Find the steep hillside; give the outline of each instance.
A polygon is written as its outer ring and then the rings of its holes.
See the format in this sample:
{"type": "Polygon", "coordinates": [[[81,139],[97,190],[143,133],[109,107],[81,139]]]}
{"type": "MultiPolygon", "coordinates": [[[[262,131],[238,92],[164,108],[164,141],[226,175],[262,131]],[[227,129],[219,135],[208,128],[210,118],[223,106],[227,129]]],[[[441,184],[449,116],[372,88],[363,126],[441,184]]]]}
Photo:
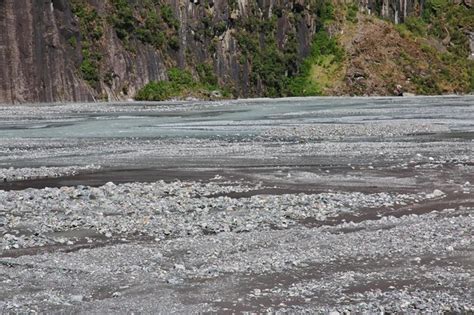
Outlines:
{"type": "MultiPolygon", "coordinates": [[[[472,56],[470,37],[474,28],[474,12],[469,2],[455,5],[447,1],[439,0],[424,2],[424,10],[417,15],[410,15],[404,18],[404,23],[398,25],[360,13],[347,18],[341,31],[336,37],[347,54],[341,65],[343,73],[338,80],[332,80],[324,92],[331,95],[395,95],[404,92],[420,94],[468,93],[474,91],[474,64],[472,56]]],[[[350,9],[344,13],[351,16],[350,9]]]]}
{"type": "Polygon", "coordinates": [[[0,102],[31,102],[76,101],[180,98],[191,96],[202,98],[336,94],[393,94],[394,86],[401,85],[408,91],[427,94],[440,93],[465,93],[472,90],[472,62],[468,62],[469,50],[469,36],[472,31],[473,9],[469,0],[450,2],[442,0],[361,0],[356,3],[340,0],[262,0],[256,1],[236,0],[42,0],[33,2],[28,0],[0,0],[0,102]],[[395,27],[393,23],[380,21],[376,16],[395,22],[405,22],[408,27],[395,27]]]}

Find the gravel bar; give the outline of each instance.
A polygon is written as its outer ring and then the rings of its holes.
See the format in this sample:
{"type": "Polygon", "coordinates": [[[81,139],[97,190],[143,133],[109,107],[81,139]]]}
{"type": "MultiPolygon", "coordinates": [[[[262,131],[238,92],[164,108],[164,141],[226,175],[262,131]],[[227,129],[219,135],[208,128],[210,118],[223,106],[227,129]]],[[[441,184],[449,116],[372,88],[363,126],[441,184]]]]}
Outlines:
{"type": "Polygon", "coordinates": [[[59,104],[0,106],[0,313],[166,313],[270,314],[305,313],[343,314],[356,313],[474,313],[474,275],[474,96],[399,98],[309,98],[182,103],[59,104]]]}

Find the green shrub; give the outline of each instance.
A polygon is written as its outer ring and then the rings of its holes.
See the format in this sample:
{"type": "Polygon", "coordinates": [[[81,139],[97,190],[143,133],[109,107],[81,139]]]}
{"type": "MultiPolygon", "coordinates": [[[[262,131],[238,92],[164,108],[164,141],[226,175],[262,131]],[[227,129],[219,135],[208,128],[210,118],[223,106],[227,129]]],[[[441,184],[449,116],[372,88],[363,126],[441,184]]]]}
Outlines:
{"type": "Polygon", "coordinates": [[[99,81],[99,73],[97,68],[97,64],[89,59],[84,59],[82,63],[81,64],[80,69],[83,77],[89,84],[94,85],[99,81]]]}
{"type": "Polygon", "coordinates": [[[330,21],[334,19],[334,14],[335,10],[334,5],[332,1],[324,0],[319,0],[317,1],[313,1],[315,6],[313,9],[321,21],[325,22],[330,21]]]}
{"type": "Polygon", "coordinates": [[[174,27],[172,28],[178,29],[180,25],[179,24],[179,20],[176,18],[172,9],[169,5],[162,5],[160,9],[161,11],[161,16],[165,22],[169,27],[174,27]]]}
{"type": "Polygon", "coordinates": [[[406,18],[404,24],[407,28],[410,31],[414,34],[418,36],[426,36],[426,28],[427,28],[426,24],[423,19],[411,16],[406,18]]]}
{"type": "Polygon", "coordinates": [[[315,34],[311,47],[311,50],[309,55],[303,62],[300,67],[299,74],[290,80],[288,87],[288,95],[295,96],[317,96],[323,94],[322,86],[312,76],[311,71],[314,65],[318,65],[321,69],[332,68],[335,64],[336,68],[344,61],[345,55],[344,51],[338,44],[336,39],[330,37],[328,33],[324,30],[321,30],[315,34]]]}
{"type": "MultiPolygon", "coordinates": [[[[103,35],[103,20],[99,15],[96,10],[79,0],[71,0],[72,12],[78,18],[81,37],[80,39],[81,49],[83,60],[79,67],[80,72],[84,80],[86,80],[91,86],[96,87],[98,82],[100,81],[100,74],[99,70],[101,57],[100,51],[99,42],[103,35]]],[[[72,47],[76,47],[78,43],[76,37],[71,37],[68,41],[72,47]]]]}
{"type": "Polygon", "coordinates": [[[135,97],[136,100],[145,101],[161,101],[166,100],[172,97],[174,90],[173,86],[172,86],[171,82],[167,81],[163,81],[157,82],[152,81],[139,90],[135,97]]]}
{"type": "Polygon", "coordinates": [[[68,40],[68,43],[74,48],[78,47],[77,46],[77,38],[75,36],[71,36],[68,40]]]}
{"type": "Polygon", "coordinates": [[[223,34],[227,29],[227,23],[224,21],[218,21],[213,28],[214,32],[213,30],[214,35],[213,33],[214,36],[219,36],[223,34]]]}
{"type": "Polygon", "coordinates": [[[339,45],[335,39],[330,37],[326,31],[322,30],[317,33],[314,38],[312,44],[311,49],[310,58],[316,61],[319,57],[327,55],[334,55],[334,62],[341,62],[344,57],[344,51],[339,45]]]}
{"type": "Polygon", "coordinates": [[[130,51],[134,50],[134,46],[128,42],[138,40],[143,43],[152,45],[157,49],[162,49],[167,37],[168,39],[168,46],[175,50],[179,50],[179,41],[176,33],[179,28],[179,22],[175,17],[173,12],[170,6],[161,4],[159,0],[144,0],[140,5],[135,8],[126,0],[111,0],[114,9],[110,19],[111,22],[119,39],[123,41],[126,48],[130,51]]]}
{"type": "Polygon", "coordinates": [[[216,88],[218,84],[218,80],[216,75],[215,75],[213,67],[209,64],[199,64],[196,68],[200,81],[201,84],[207,85],[210,89],[214,89],[216,88]]]}
{"type": "Polygon", "coordinates": [[[437,95],[442,93],[442,92],[434,78],[430,77],[425,77],[417,75],[413,75],[415,76],[412,76],[412,81],[415,85],[417,89],[417,94],[424,95],[437,95]]]}
{"type": "Polygon", "coordinates": [[[168,71],[168,73],[169,81],[179,86],[190,86],[194,85],[195,82],[193,78],[191,73],[188,71],[177,68],[173,68],[168,71]]]}
{"type": "Polygon", "coordinates": [[[358,7],[357,4],[353,3],[351,3],[347,8],[346,19],[351,22],[355,24],[358,20],[357,15],[358,11],[358,7]]]}
{"type": "MultiPolygon", "coordinates": [[[[222,90],[223,96],[230,95],[229,89],[219,89],[215,86],[201,82],[197,82],[189,71],[177,68],[173,68],[168,71],[168,80],[157,82],[150,82],[137,92],[135,99],[143,101],[162,101],[177,97],[182,97],[190,94],[195,95],[209,95],[212,90],[222,90]]],[[[214,82],[214,78],[210,79],[211,75],[209,73],[210,71],[205,64],[199,67],[204,72],[206,77],[214,82]]],[[[215,78],[216,86],[217,84],[217,78],[215,78]]]]}
{"type": "Polygon", "coordinates": [[[112,0],[112,4],[114,5],[115,9],[115,13],[112,17],[113,25],[118,37],[122,40],[128,40],[129,36],[134,32],[136,23],[136,19],[133,15],[133,11],[130,5],[127,0],[112,0]]]}
{"type": "Polygon", "coordinates": [[[180,47],[180,45],[179,38],[176,36],[171,36],[168,40],[168,46],[172,49],[176,51],[178,51],[180,47]]]}
{"type": "Polygon", "coordinates": [[[437,16],[438,15],[448,6],[452,6],[452,4],[449,4],[448,0],[427,0],[425,3],[423,11],[423,17],[427,23],[428,22],[429,22],[433,16],[437,16]]]}

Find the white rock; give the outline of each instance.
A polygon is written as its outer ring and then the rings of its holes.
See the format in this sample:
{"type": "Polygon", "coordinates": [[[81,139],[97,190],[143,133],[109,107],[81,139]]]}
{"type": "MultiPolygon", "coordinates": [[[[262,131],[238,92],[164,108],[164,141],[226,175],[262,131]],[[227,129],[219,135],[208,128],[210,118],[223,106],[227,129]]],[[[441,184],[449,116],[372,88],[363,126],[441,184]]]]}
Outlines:
{"type": "Polygon", "coordinates": [[[431,199],[438,198],[446,195],[445,194],[445,193],[440,190],[436,189],[431,193],[426,195],[426,198],[431,199]]]}
{"type": "Polygon", "coordinates": [[[73,295],[70,297],[70,301],[75,302],[82,302],[84,297],[82,296],[84,295],[73,295]]]}
{"type": "Polygon", "coordinates": [[[175,264],[174,267],[174,269],[182,271],[186,270],[185,266],[181,264],[175,264]]]}

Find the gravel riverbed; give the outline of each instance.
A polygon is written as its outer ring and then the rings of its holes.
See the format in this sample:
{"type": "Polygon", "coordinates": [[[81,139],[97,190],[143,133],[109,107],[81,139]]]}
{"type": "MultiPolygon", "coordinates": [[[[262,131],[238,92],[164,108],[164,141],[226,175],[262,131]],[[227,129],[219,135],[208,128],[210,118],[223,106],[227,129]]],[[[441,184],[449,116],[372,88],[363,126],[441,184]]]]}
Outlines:
{"type": "Polygon", "coordinates": [[[4,313],[277,313],[346,313],[403,312],[414,313],[474,313],[474,192],[474,97],[433,97],[429,98],[355,98],[345,99],[321,98],[166,104],[142,103],[118,104],[65,104],[0,107],[0,311],[4,313]]]}

